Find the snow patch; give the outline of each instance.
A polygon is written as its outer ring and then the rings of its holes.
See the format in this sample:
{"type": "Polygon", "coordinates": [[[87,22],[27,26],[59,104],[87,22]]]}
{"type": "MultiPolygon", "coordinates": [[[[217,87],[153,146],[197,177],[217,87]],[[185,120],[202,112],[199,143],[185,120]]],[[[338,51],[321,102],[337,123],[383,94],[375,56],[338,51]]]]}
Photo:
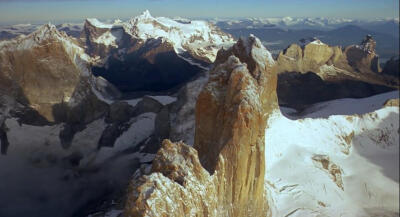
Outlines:
{"type": "Polygon", "coordinates": [[[304,119],[292,120],[285,117],[278,111],[274,112],[268,122],[265,139],[266,145],[266,186],[270,195],[270,203],[273,204],[272,216],[285,216],[289,215],[302,216],[347,216],[351,217],[374,216],[370,211],[373,210],[381,216],[395,216],[399,209],[399,176],[398,172],[399,158],[399,110],[395,107],[382,107],[383,99],[394,93],[388,93],[364,99],[336,100],[324,103],[325,106],[314,106],[315,111],[304,115],[304,119]],[[358,115],[347,116],[343,115],[330,115],[327,119],[320,118],[312,119],[306,117],[317,117],[347,110],[358,115]],[[379,103],[379,109],[370,113],[363,113],[377,108],[379,103]],[[314,159],[320,159],[320,166],[314,159]],[[343,183],[343,189],[338,184],[343,183]],[[328,164],[333,166],[331,171],[328,164]]]}
{"type": "Polygon", "coordinates": [[[113,147],[102,147],[98,153],[96,157],[95,164],[100,164],[117,155],[128,149],[136,147],[139,143],[143,141],[151,135],[154,131],[154,123],[156,115],[155,113],[145,113],[129,121],[131,124],[128,130],[123,133],[115,142],[113,147]]]}
{"type": "Polygon", "coordinates": [[[176,101],[177,99],[176,97],[166,96],[147,96],[154,99],[159,102],[163,105],[164,105],[164,106],[172,103],[176,101]]]}

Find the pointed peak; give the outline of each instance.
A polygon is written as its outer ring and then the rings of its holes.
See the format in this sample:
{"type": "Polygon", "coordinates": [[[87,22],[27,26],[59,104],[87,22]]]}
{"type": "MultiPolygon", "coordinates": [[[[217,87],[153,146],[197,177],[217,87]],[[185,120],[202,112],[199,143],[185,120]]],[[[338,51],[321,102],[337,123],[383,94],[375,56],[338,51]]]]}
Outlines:
{"type": "Polygon", "coordinates": [[[56,26],[52,24],[51,23],[51,22],[48,23],[43,25],[39,27],[37,31],[43,31],[56,30],[56,26]]]}
{"type": "Polygon", "coordinates": [[[361,45],[364,45],[368,43],[375,42],[375,41],[372,36],[373,35],[367,34],[369,35],[366,35],[361,43],[361,45]]]}
{"type": "Polygon", "coordinates": [[[362,49],[366,52],[371,53],[375,53],[376,42],[370,34],[368,34],[368,36],[367,34],[361,43],[361,49],[362,49]]]}
{"type": "Polygon", "coordinates": [[[145,20],[154,19],[150,13],[149,10],[144,10],[146,11],[143,11],[140,15],[133,18],[132,20],[137,21],[145,20]]]}
{"type": "Polygon", "coordinates": [[[48,24],[45,24],[39,27],[36,31],[32,33],[38,41],[39,40],[45,38],[52,37],[58,35],[60,35],[60,33],[57,29],[55,25],[54,25],[49,22],[48,24]]]}
{"type": "MultiPolygon", "coordinates": [[[[264,47],[262,43],[257,37],[253,35],[249,35],[249,37],[245,38],[240,38],[230,49],[226,50],[221,49],[217,57],[216,63],[223,63],[228,60],[231,63],[235,63],[237,59],[228,58],[232,55],[239,59],[241,63],[246,63],[249,70],[252,74],[257,68],[263,70],[264,70],[274,65],[275,62],[270,52],[264,47]]],[[[256,71],[255,74],[259,74],[256,71]]]]}
{"type": "Polygon", "coordinates": [[[236,45],[236,46],[245,48],[247,54],[251,54],[252,50],[255,48],[263,49],[267,50],[266,49],[263,45],[261,41],[257,37],[252,34],[251,34],[246,38],[241,37],[238,41],[236,45]]]}
{"type": "Polygon", "coordinates": [[[151,14],[150,14],[149,10],[145,10],[145,12],[144,10],[140,16],[144,18],[152,18],[151,14]]]}

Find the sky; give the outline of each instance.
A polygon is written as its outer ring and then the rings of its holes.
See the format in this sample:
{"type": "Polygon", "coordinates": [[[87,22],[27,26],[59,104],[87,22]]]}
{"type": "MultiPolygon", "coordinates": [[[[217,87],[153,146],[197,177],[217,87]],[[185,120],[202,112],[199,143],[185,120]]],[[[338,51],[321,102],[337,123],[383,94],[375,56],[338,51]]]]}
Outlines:
{"type": "Polygon", "coordinates": [[[191,18],[208,17],[232,18],[233,17],[283,17],[287,16],[296,17],[325,17],[348,18],[364,19],[385,18],[399,18],[399,0],[0,0],[0,23],[12,23],[61,22],[67,21],[82,20],[89,17],[93,17],[101,19],[113,19],[118,18],[125,19],[136,16],[146,9],[150,10],[152,16],[161,16],[174,17],[178,16],[191,18]]]}

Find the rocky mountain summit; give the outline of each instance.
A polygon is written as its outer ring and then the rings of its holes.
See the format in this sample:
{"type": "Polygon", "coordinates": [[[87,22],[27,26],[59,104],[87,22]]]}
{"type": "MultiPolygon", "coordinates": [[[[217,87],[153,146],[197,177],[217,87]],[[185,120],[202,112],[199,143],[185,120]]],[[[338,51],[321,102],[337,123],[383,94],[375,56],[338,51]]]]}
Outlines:
{"type": "Polygon", "coordinates": [[[337,45],[333,47],[325,44],[319,40],[315,38],[302,46],[295,44],[290,45],[287,49],[281,51],[277,59],[279,79],[278,82],[278,94],[281,104],[286,106],[299,108],[303,105],[339,98],[354,97],[365,97],[384,92],[398,88],[399,81],[397,77],[393,77],[388,73],[381,70],[379,66],[379,58],[375,51],[376,43],[369,34],[359,45],[352,45],[343,49],[337,45]]]}
{"type": "MultiPolygon", "coordinates": [[[[170,137],[170,120],[180,124],[171,127],[176,138],[184,137],[181,126],[188,125],[191,132],[194,127],[186,123],[186,119],[176,114],[184,112],[188,104],[185,96],[175,105],[177,89],[164,93],[145,92],[137,94],[136,98],[128,97],[121,99],[121,86],[113,86],[111,78],[98,76],[102,70],[117,78],[121,66],[140,73],[120,79],[135,82],[143,87],[154,87],[169,88],[178,84],[186,87],[187,79],[196,79],[195,75],[204,80],[203,70],[211,64],[199,59],[197,63],[186,51],[178,53],[168,35],[161,37],[148,35],[144,38],[136,37],[121,24],[105,25],[93,19],[88,19],[81,34],[85,39],[71,37],[59,30],[53,25],[47,24],[28,35],[23,35],[8,41],[0,41],[0,138],[1,162],[11,166],[0,168],[0,174],[7,174],[13,169],[13,174],[2,180],[2,186],[9,186],[0,197],[0,216],[19,216],[28,211],[32,216],[59,215],[59,211],[52,207],[60,207],[66,211],[61,216],[79,216],[88,215],[100,203],[121,197],[122,190],[126,187],[130,175],[138,168],[145,167],[151,162],[163,139],[170,137]],[[36,200],[37,197],[52,198],[58,193],[66,195],[63,200],[36,200]],[[25,201],[17,212],[13,206],[21,197],[25,201]],[[48,189],[44,190],[37,186],[43,182],[52,183],[48,189]],[[26,189],[16,188],[10,183],[21,183],[26,189]],[[87,190],[77,199],[76,192],[81,192],[83,187],[87,190]],[[123,41],[113,40],[118,34],[122,34],[123,41]],[[15,195],[12,199],[4,202],[7,195],[15,195]],[[24,176],[16,171],[31,171],[24,176]],[[33,197],[25,197],[26,193],[33,197]],[[96,185],[89,185],[95,181],[96,185]]],[[[165,18],[160,19],[166,22],[171,22],[176,27],[168,26],[164,28],[172,30],[184,37],[190,35],[183,31],[192,31],[193,35],[202,34],[211,40],[203,43],[202,39],[186,39],[185,46],[191,43],[200,43],[198,53],[204,48],[211,52],[209,57],[215,57],[220,40],[231,40],[229,35],[221,32],[204,22],[184,25],[165,18]]],[[[129,28],[134,28],[136,32],[146,31],[148,20],[158,20],[149,16],[139,16],[129,28]]],[[[159,24],[150,31],[158,32],[159,24]]],[[[195,104],[195,99],[191,99],[191,104],[195,104]]]]}
{"type": "Polygon", "coordinates": [[[214,67],[210,72],[209,80],[198,97],[196,107],[195,139],[193,148],[181,142],[174,143],[168,140],[164,141],[148,171],[137,171],[130,185],[124,212],[124,216],[158,216],[169,215],[184,216],[188,215],[205,216],[287,216],[293,214],[301,216],[312,216],[316,214],[324,216],[335,216],[338,210],[343,210],[343,216],[397,216],[398,198],[392,189],[398,189],[398,173],[389,170],[392,164],[398,162],[398,115],[397,100],[387,100],[391,98],[398,98],[398,94],[393,92],[362,99],[342,99],[316,104],[302,112],[296,112],[292,108],[278,107],[276,92],[276,72],[279,68],[278,62],[271,61],[269,52],[263,47],[257,38],[251,36],[246,39],[240,39],[231,49],[219,51],[214,67]],[[371,180],[365,178],[370,171],[374,174],[375,179],[371,180]],[[364,170],[354,161],[362,161],[364,170]],[[378,165],[386,169],[378,170],[373,169],[378,165]],[[372,153],[379,153],[382,159],[372,153]]]}
{"type": "Polygon", "coordinates": [[[54,216],[118,216],[123,212],[128,216],[265,216],[315,215],[334,216],[336,210],[342,210],[351,216],[395,216],[399,197],[391,189],[398,187],[398,173],[391,172],[398,158],[398,93],[393,92],[363,99],[342,99],[346,97],[363,97],[398,88],[398,58],[393,58],[381,71],[375,50],[376,42],[369,36],[361,44],[344,48],[328,46],[315,37],[302,44],[290,46],[275,59],[258,38],[252,35],[234,42],[233,38],[208,22],[154,17],[148,11],[125,22],[118,21],[108,24],[89,18],[83,25],[43,25],[30,34],[0,42],[0,164],[7,166],[0,167],[0,216],[17,217],[30,213],[31,217],[54,216]],[[371,172],[375,179],[367,177],[371,172]],[[128,195],[126,189],[130,181],[128,195]]]}
{"type": "Polygon", "coordinates": [[[360,45],[352,45],[342,49],[341,47],[337,46],[332,47],[323,43],[319,39],[315,39],[301,47],[298,45],[294,44],[290,46],[285,50],[280,53],[277,60],[279,64],[280,72],[291,71],[295,71],[304,73],[312,71],[321,75],[319,76],[328,76],[323,67],[328,66],[338,67],[337,74],[341,74],[339,69],[347,71],[349,76],[357,76],[353,73],[362,74],[370,74],[379,73],[382,71],[379,67],[378,56],[375,52],[376,43],[370,35],[367,35],[360,45]]]}
{"type": "Polygon", "coordinates": [[[240,40],[231,48],[227,50],[222,50],[218,53],[215,66],[210,72],[210,79],[199,96],[196,108],[196,120],[195,143],[193,148],[181,143],[175,143],[165,140],[153,163],[151,174],[136,177],[132,182],[128,195],[125,211],[126,216],[168,215],[181,216],[189,215],[206,216],[266,216],[268,209],[264,193],[264,173],[265,169],[264,148],[264,131],[269,112],[277,108],[276,91],[276,78],[274,62],[270,60],[270,54],[256,37],[252,36],[240,40]]]}
{"type": "Polygon", "coordinates": [[[215,60],[217,52],[221,46],[225,44],[229,46],[234,42],[232,37],[211,24],[204,21],[191,21],[187,23],[183,23],[164,17],[156,17],[151,16],[150,12],[146,10],[141,15],[134,17],[127,22],[116,21],[112,24],[106,24],[102,23],[96,19],[87,19],[85,24],[87,27],[91,26],[98,30],[91,33],[90,37],[99,43],[106,45],[116,46],[124,39],[123,34],[120,30],[129,35],[132,40],[136,39],[142,42],[151,39],[161,38],[172,46],[176,53],[184,55],[185,52],[189,53],[194,57],[209,63],[211,63],[215,60]]]}
{"type": "Polygon", "coordinates": [[[96,80],[89,72],[86,63],[89,57],[85,54],[83,49],[77,44],[75,40],[64,33],[58,31],[54,25],[48,24],[43,26],[28,36],[22,36],[10,41],[5,41],[0,44],[0,74],[1,80],[0,89],[3,94],[14,97],[17,102],[31,107],[47,120],[51,122],[56,121],[59,119],[56,109],[57,106],[64,103],[74,107],[82,102],[88,97],[96,101],[93,91],[89,88],[96,80]]]}
{"type": "Polygon", "coordinates": [[[93,71],[95,75],[101,75],[124,91],[154,91],[167,90],[183,84],[208,67],[215,59],[217,52],[221,47],[233,45],[234,41],[232,37],[211,24],[203,21],[191,21],[187,23],[181,23],[165,17],[153,17],[146,11],[140,15],[131,19],[127,22],[116,21],[112,24],[105,24],[95,19],[87,19],[80,39],[85,44],[87,53],[93,57],[93,71]],[[142,73],[147,71],[152,73],[142,73]]]}

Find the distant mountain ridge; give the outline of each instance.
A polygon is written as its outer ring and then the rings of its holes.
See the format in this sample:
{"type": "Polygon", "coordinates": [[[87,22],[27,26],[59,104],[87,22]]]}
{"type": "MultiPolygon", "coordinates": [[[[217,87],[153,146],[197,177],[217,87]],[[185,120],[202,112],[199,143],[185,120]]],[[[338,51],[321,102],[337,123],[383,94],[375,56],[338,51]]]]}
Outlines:
{"type": "Polygon", "coordinates": [[[399,27],[399,18],[374,19],[370,20],[353,19],[343,18],[304,18],[286,17],[281,18],[250,18],[234,19],[236,18],[228,19],[220,19],[216,18],[209,20],[222,28],[230,29],[243,28],[261,28],[276,27],[284,29],[305,29],[326,30],[330,30],[348,25],[354,25],[365,28],[370,30],[379,28],[377,26],[383,26],[378,30],[386,31],[390,30],[394,32],[394,29],[389,29],[395,26],[399,27]]]}
{"type": "MultiPolygon", "coordinates": [[[[336,127],[336,122],[328,121],[326,131],[334,137],[315,136],[323,124],[304,125],[308,120],[289,123],[295,133],[290,133],[290,127],[280,127],[279,122],[288,123],[278,110],[311,112],[332,104],[349,113],[348,107],[338,102],[325,103],[307,108],[312,103],[345,96],[358,97],[376,93],[378,89],[364,83],[382,81],[385,72],[392,77],[397,74],[391,69],[398,66],[398,59],[392,59],[390,64],[380,73],[374,42],[370,36],[359,45],[361,37],[349,48],[332,47],[314,38],[304,40],[302,44],[289,46],[276,59],[254,35],[246,36],[230,46],[236,40],[216,26],[207,22],[153,17],[146,11],[126,22],[118,21],[105,23],[93,18],[82,24],[45,25],[41,26],[22,25],[14,29],[17,36],[10,40],[0,40],[0,163],[5,166],[0,167],[0,216],[19,217],[28,214],[32,217],[53,216],[65,217],[88,216],[118,216],[121,210],[112,214],[101,211],[114,207],[122,208],[127,185],[132,174],[157,172],[137,182],[133,180],[133,187],[145,183],[137,190],[130,189],[126,212],[138,217],[137,211],[162,210],[151,216],[185,216],[197,213],[201,216],[225,216],[230,213],[237,213],[230,216],[266,216],[266,212],[275,213],[274,205],[283,216],[305,211],[300,207],[309,207],[323,213],[334,207],[333,213],[342,208],[337,202],[347,195],[354,195],[353,189],[360,189],[365,203],[369,194],[361,183],[373,184],[374,179],[362,178],[355,188],[347,183],[345,175],[354,168],[339,164],[336,157],[353,156],[352,145],[346,138],[363,134],[372,139],[386,140],[382,145],[398,144],[398,124],[398,108],[385,109],[382,116],[344,117],[346,125],[336,127]],[[298,172],[311,171],[310,180],[326,179],[319,187],[307,179],[299,180],[298,175],[289,183],[279,181],[279,171],[289,170],[289,174],[295,174],[292,168],[298,168],[298,172]],[[329,192],[344,191],[332,200],[320,199],[314,190],[322,193],[322,184],[326,185],[329,192]],[[355,134],[350,131],[353,118],[355,124],[365,118],[373,123],[367,128],[360,126],[355,134]],[[272,153],[291,159],[293,167],[285,167],[286,163],[267,156],[272,153]],[[305,159],[296,154],[303,144],[313,144],[305,159]],[[163,140],[169,139],[194,146],[198,151],[181,143],[165,142],[162,148],[165,152],[155,155],[163,140]],[[267,136],[274,120],[278,120],[276,137],[267,136]],[[383,133],[378,125],[382,121],[388,124],[390,134],[383,133]],[[305,194],[298,194],[294,183],[306,187],[305,194]],[[280,143],[286,140],[304,142],[297,146],[280,143]],[[310,99],[315,101],[298,103],[290,100],[292,95],[294,99],[310,99]],[[337,130],[343,126],[350,126],[348,131],[342,133],[337,130]],[[326,139],[330,139],[333,149],[326,149],[326,139]],[[280,196],[290,195],[290,203],[280,196]],[[274,170],[263,170],[267,167],[280,167],[274,170]],[[337,168],[344,168],[343,177],[337,168]],[[284,208],[279,202],[293,207],[284,208]],[[22,33],[31,29],[36,29],[30,33],[22,33]],[[267,179],[270,174],[275,175],[272,179],[267,179]],[[279,192],[270,195],[269,190],[279,192]],[[286,104],[282,95],[289,99],[286,104]],[[311,130],[303,134],[302,129],[311,130]],[[292,152],[284,151],[287,146],[292,152]]],[[[384,196],[393,201],[398,194],[379,191],[378,196],[366,208],[371,207],[384,196]]],[[[380,108],[384,101],[399,96],[391,93],[374,102],[374,110],[380,108]]],[[[358,211],[363,208],[352,200],[345,200],[352,210],[358,211]]],[[[397,200],[394,205],[389,204],[384,211],[398,210],[397,200]]],[[[383,181],[383,175],[378,173],[376,177],[383,181]]],[[[395,105],[399,100],[384,104],[395,105]]],[[[360,105],[357,99],[350,103],[360,105]]],[[[330,112],[329,108],[320,111],[330,112]]],[[[295,35],[297,41],[302,38],[295,35]]]]}
{"type": "Polygon", "coordinates": [[[360,39],[369,34],[373,36],[377,43],[376,51],[383,63],[384,62],[394,56],[399,56],[399,38],[389,34],[368,30],[355,25],[347,25],[336,29],[330,30],[299,29],[291,29],[287,30],[279,28],[256,28],[250,29],[246,28],[228,29],[222,29],[237,38],[244,37],[249,34],[253,34],[260,38],[268,48],[276,54],[291,44],[298,43],[300,39],[314,37],[316,37],[331,45],[339,45],[343,47],[359,43],[360,39]]]}
{"type": "MultiPolygon", "coordinates": [[[[349,25],[354,25],[364,29],[394,35],[398,37],[399,35],[399,18],[391,18],[361,19],[337,18],[325,18],[321,17],[317,18],[309,18],[289,17],[261,18],[249,17],[247,18],[203,18],[200,20],[206,20],[223,29],[232,29],[251,28],[255,29],[260,28],[270,28],[293,29],[334,30],[334,29],[349,25]]],[[[24,32],[24,34],[29,33],[34,30],[32,28],[39,26],[41,24],[14,24],[12,25],[0,25],[0,39],[3,38],[2,34],[12,34],[14,38],[18,33],[24,32]]],[[[76,30],[77,27],[81,29],[83,28],[84,19],[81,23],[78,22],[73,24],[68,22],[56,26],[60,29],[70,28],[76,30]]],[[[171,19],[181,23],[189,23],[194,19],[182,17],[175,17],[171,19]]],[[[109,20],[102,20],[102,22],[110,24],[114,22],[109,20]]],[[[126,19],[125,22],[129,22],[130,19],[126,19]]]]}

